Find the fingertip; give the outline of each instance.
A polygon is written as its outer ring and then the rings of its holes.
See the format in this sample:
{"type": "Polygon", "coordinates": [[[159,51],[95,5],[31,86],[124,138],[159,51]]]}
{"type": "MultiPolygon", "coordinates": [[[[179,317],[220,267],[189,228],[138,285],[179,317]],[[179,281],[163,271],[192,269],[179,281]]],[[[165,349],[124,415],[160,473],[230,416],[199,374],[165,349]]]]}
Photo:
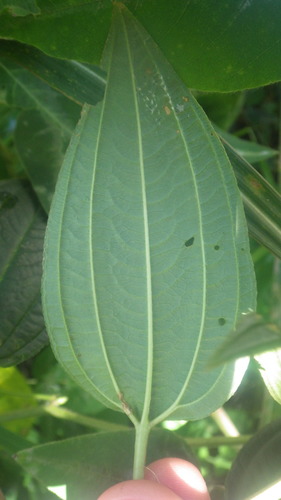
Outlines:
{"type": "Polygon", "coordinates": [[[161,484],[144,479],[139,480],[131,480],[118,483],[110,488],[99,497],[98,500],[183,500],[178,495],[162,484],[161,484]]]}
{"type": "Polygon", "coordinates": [[[185,460],[178,458],[164,458],[151,463],[145,470],[145,479],[163,484],[164,485],[173,491],[183,500],[210,500],[210,498],[205,481],[197,467],[196,467],[191,463],[185,460]]]}

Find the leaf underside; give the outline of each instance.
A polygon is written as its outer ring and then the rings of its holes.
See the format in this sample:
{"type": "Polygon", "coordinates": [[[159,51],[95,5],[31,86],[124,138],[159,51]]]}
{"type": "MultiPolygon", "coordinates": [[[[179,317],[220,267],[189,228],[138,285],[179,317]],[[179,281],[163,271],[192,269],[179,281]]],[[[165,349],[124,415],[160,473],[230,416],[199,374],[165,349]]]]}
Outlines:
{"type": "Polygon", "coordinates": [[[55,354],[65,368],[83,387],[110,407],[124,411],[137,421],[146,413],[149,420],[155,423],[165,417],[193,419],[205,416],[221,405],[232,391],[233,367],[220,367],[212,371],[206,369],[207,359],[234,325],[242,312],[255,306],[255,286],[248,245],[247,231],[241,201],[232,170],[223,148],[204,113],[174,72],[150,37],[125,8],[117,7],[101,65],[108,75],[104,100],[94,108],[85,106],[65,158],[51,209],[46,239],[43,290],[43,298],[45,317],[55,354]]]}

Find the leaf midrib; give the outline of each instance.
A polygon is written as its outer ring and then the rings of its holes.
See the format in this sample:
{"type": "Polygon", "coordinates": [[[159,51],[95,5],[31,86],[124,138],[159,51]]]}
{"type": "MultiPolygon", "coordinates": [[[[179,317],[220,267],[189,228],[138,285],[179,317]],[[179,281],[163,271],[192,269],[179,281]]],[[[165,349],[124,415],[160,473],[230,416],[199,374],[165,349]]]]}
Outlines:
{"type": "Polygon", "coordinates": [[[146,383],[144,401],[141,421],[145,423],[148,422],[151,402],[153,370],[153,314],[152,291],[152,278],[151,265],[149,228],[147,202],[145,175],[143,150],[142,139],[142,131],[135,78],[132,57],[126,26],[123,16],[121,15],[128,56],[131,78],[134,102],[136,115],[136,119],[138,138],[139,160],[141,181],[142,205],[144,228],[144,237],[146,272],[147,311],[147,354],[146,377],[146,383]]]}

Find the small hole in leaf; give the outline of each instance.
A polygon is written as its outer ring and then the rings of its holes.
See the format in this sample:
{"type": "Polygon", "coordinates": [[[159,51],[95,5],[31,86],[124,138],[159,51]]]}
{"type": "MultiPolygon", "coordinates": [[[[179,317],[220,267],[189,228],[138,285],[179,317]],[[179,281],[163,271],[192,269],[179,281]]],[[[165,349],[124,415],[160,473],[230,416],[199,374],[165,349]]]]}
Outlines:
{"type": "Polygon", "coordinates": [[[185,241],[185,246],[188,247],[192,246],[194,242],[194,237],[191,237],[189,240],[185,241]]]}
{"type": "Polygon", "coordinates": [[[219,245],[215,245],[214,248],[215,250],[219,250],[220,248],[220,246],[219,245]]]}
{"type": "Polygon", "coordinates": [[[218,319],[218,322],[220,326],[222,326],[226,323],[226,319],[222,317],[218,319]]]}

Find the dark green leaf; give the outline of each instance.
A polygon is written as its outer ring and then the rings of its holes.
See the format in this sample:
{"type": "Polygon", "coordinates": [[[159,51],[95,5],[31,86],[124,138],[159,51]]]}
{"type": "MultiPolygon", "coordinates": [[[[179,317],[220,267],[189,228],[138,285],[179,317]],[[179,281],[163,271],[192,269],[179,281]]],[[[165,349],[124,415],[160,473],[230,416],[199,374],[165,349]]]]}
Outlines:
{"type": "Polygon", "coordinates": [[[0,63],[0,75],[2,86],[2,96],[7,105],[26,110],[16,119],[15,144],[26,173],[29,178],[38,197],[46,211],[48,211],[62,160],[72,132],[80,114],[80,107],[53,89],[26,70],[21,68],[14,63],[8,62],[3,59],[0,63]]]}
{"type": "Polygon", "coordinates": [[[229,334],[229,335],[212,357],[208,366],[215,366],[243,357],[274,350],[281,346],[281,329],[275,325],[266,323],[261,316],[254,313],[250,313],[242,317],[241,321],[237,325],[234,331],[229,334]]]}
{"type": "Polygon", "coordinates": [[[0,343],[0,366],[6,366],[16,364],[36,354],[48,341],[45,330],[41,307],[40,289],[43,242],[46,223],[46,218],[37,201],[27,185],[17,181],[1,181],[0,186],[0,243],[1,247],[0,258],[0,320],[1,324],[0,343]]]}
{"type": "MultiPolygon", "coordinates": [[[[136,0],[126,0],[126,4],[150,34],[181,77],[189,87],[210,91],[232,91],[264,85],[281,80],[281,59],[275,55],[281,51],[280,29],[281,15],[281,3],[275,0],[269,0],[265,6],[263,2],[220,2],[213,0],[198,3],[198,0],[183,0],[175,2],[164,0],[152,0],[140,2],[136,0]]],[[[24,18],[15,18],[5,13],[0,18],[0,37],[14,39],[35,46],[52,56],[84,62],[99,64],[110,23],[112,4],[110,0],[90,2],[68,0],[52,2],[40,0],[41,15],[35,16],[28,16],[24,18]]]]}
{"type": "Polygon", "coordinates": [[[57,358],[78,383],[111,408],[125,411],[135,423],[147,419],[155,423],[171,414],[176,418],[195,419],[207,415],[230,396],[233,385],[233,368],[219,368],[210,373],[204,370],[211,349],[215,349],[239,318],[240,313],[255,306],[255,284],[241,199],[229,161],[222,146],[205,115],[143,28],[124,9],[124,15],[116,14],[103,61],[109,75],[105,99],[94,108],[87,106],[75,131],[64,161],[49,219],[46,243],[43,291],[46,320],[57,358]]]}
{"type": "Polygon", "coordinates": [[[0,12],[5,9],[9,9],[7,10],[14,16],[25,16],[31,14],[36,15],[40,13],[40,9],[38,8],[37,1],[35,0],[0,0],[0,12]]]}
{"type": "MultiPolygon", "coordinates": [[[[22,451],[17,454],[17,461],[30,473],[46,485],[67,485],[67,500],[96,500],[102,492],[115,483],[132,478],[132,468],[134,448],[134,430],[115,433],[102,433],[71,438],[60,442],[43,445],[22,451]]],[[[147,456],[147,464],[162,457],[176,456],[194,462],[192,454],[183,439],[167,431],[156,429],[151,432],[147,456]]]]}
{"type": "Polygon", "coordinates": [[[32,446],[31,442],[12,432],[8,430],[1,426],[0,427],[0,448],[4,450],[11,455],[21,450],[28,448],[32,446]]]}
{"type": "Polygon", "coordinates": [[[205,111],[209,119],[224,130],[228,130],[233,124],[241,112],[245,99],[245,92],[225,93],[220,92],[216,93],[203,92],[193,91],[196,98],[205,111]]]}
{"type": "Polygon", "coordinates": [[[57,179],[58,174],[64,157],[65,151],[69,141],[69,137],[58,127],[44,115],[38,111],[34,110],[29,110],[21,113],[17,121],[17,125],[15,133],[15,142],[17,150],[20,156],[26,172],[39,199],[46,212],[50,211],[49,210],[57,179]]]}
{"type": "Polygon", "coordinates": [[[86,65],[73,61],[67,61],[49,57],[42,52],[30,46],[7,40],[2,40],[0,44],[0,56],[12,61],[24,67],[43,80],[51,86],[64,94],[69,98],[80,104],[88,103],[94,105],[102,99],[106,83],[105,78],[105,73],[99,68],[93,65],[86,65]]]}
{"type": "Polygon", "coordinates": [[[281,462],[281,421],[279,420],[268,425],[255,435],[242,449],[235,460],[226,480],[226,500],[249,500],[256,494],[268,488],[279,481],[279,488],[264,495],[263,499],[280,500],[281,462]]]}
{"type": "Polygon", "coordinates": [[[243,199],[244,207],[249,229],[250,235],[260,243],[269,249],[277,257],[281,258],[281,196],[252,166],[244,160],[231,148],[229,144],[223,141],[225,149],[233,167],[243,199]]]}
{"type": "Polygon", "coordinates": [[[70,137],[71,134],[79,116],[80,111],[80,107],[58,92],[52,89],[44,82],[16,64],[2,59],[0,62],[0,71],[2,99],[5,103],[11,107],[16,107],[20,109],[36,109],[46,116],[51,122],[61,129],[61,132],[70,137]]]}

